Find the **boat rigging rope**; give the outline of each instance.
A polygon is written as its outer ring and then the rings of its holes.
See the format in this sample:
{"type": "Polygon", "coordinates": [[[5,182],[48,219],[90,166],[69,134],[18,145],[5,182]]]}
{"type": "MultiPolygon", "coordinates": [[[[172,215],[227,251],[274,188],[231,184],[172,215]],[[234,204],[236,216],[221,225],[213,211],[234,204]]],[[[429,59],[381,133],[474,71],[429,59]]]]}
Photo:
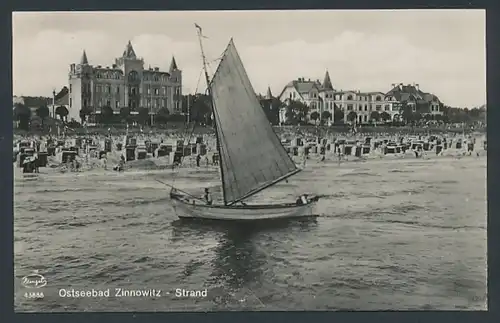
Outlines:
{"type": "MultiPolygon", "coordinates": [[[[193,122],[190,120],[189,119],[190,123],[186,122],[186,124],[183,132],[181,136],[181,141],[182,139],[183,144],[186,143],[188,147],[192,137],[194,133],[196,122],[193,122]],[[192,123],[192,128],[190,132],[189,128],[191,121],[192,123]],[[187,136],[187,140],[186,142],[186,138],[187,136]]],[[[203,73],[203,69],[200,69],[200,71],[197,83],[195,90],[195,96],[198,91],[199,85],[200,85],[201,77],[203,73]]],[[[173,173],[173,177],[172,182],[175,183],[177,173],[179,172],[175,171],[173,173]]],[[[183,155],[181,158],[181,164],[182,164],[184,157],[183,155]]],[[[173,170],[175,170],[175,166],[173,166],[173,170]]],[[[190,106],[186,108],[190,109],[190,106]]],[[[186,192],[180,191],[182,192],[187,194],[186,192]]],[[[188,194],[192,197],[194,197],[192,195],[188,194]]],[[[190,111],[187,112],[190,113],[190,111]]],[[[181,154],[184,155],[184,153],[181,154]]]]}

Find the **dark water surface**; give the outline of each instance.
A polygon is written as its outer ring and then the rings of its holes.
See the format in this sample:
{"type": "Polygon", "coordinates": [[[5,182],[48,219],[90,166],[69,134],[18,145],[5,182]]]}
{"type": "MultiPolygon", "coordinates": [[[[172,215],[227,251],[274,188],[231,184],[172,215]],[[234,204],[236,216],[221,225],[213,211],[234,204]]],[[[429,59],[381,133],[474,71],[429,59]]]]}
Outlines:
{"type": "MultiPolygon", "coordinates": [[[[168,190],[153,179],[172,181],[172,174],[157,172],[153,175],[142,172],[119,174],[111,173],[42,175],[42,179],[33,183],[15,180],[15,311],[148,311],[273,310],[421,310],[486,309],[487,268],[486,257],[486,157],[458,159],[374,161],[342,164],[314,165],[258,198],[275,201],[294,199],[297,194],[304,191],[329,195],[317,203],[317,219],[257,225],[233,226],[180,222],[169,204],[168,190]],[[47,280],[47,286],[35,290],[45,292],[42,300],[25,300],[21,278],[37,269],[47,280]],[[57,291],[72,288],[79,290],[110,289],[111,298],[62,298],[57,291]],[[162,297],[114,297],[114,288],[162,290],[162,297]],[[207,298],[179,298],[174,295],[177,288],[196,290],[207,289],[207,298]]],[[[203,186],[217,185],[217,170],[202,170],[187,176],[175,175],[175,185],[201,194],[203,186]]]]}

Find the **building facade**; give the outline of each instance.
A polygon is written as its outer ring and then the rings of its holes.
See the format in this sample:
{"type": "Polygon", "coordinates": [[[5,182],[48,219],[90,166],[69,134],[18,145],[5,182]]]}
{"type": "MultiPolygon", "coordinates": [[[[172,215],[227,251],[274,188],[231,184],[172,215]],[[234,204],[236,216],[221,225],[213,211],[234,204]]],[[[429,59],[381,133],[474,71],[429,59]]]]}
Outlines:
{"type": "Polygon", "coordinates": [[[432,115],[430,116],[443,115],[444,111],[442,109],[443,105],[437,96],[433,94],[421,91],[419,85],[414,83],[412,84],[403,85],[403,83],[398,84],[392,84],[392,88],[386,95],[390,97],[394,98],[394,100],[407,105],[411,107],[413,112],[418,112],[424,115],[432,115]]]}
{"type": "MultiPolygon", "coordinates": [[[[393,84],[393,89],[386,93],[382,92],[362,92],[358,90],[353,90],[347,91],[334,89],[330,79],[329,71],[326,71],[323,83],[318,80],[314,81],[309,79],[301,78],[290,82],[285,86],[278,98],[287,105],[293,101],[299,101],[309,107],[308,116],[313,112],[318,112],[321,120],[324,111],[329,111],[331,116],[325,123],[331,124],[340,120],[334,120],[335,113],[335,109],[340,109],[343,113],[344,122],[350,121],[349,114],[355,113],[355,122],[359,124],[382,121],[396,121],[401,119],[402,106],[405,104],[412,106],[414,112],[419,112],[423,114],[442,115],[441,107],[442,105],[438,98],[432,94],[423,92],[419,90],[418,85],[410,85],[404,86],[401,84],[397,85],[393,84]]],[[[280,123],[286,122],[286,107],[283,107],[280,112],[280,123]]]]}
{"type": "Polygon", "coordinates": [[[166,109],[172,114],[182,114],[182,72],[178,67],[174,57],[172,57],[169,72],[161,71],[157,68],[144,68],[144,59],[137,57],[130,40],[121,57],[115,59],[115,63],[111,66],[90,65],[85,50],[83,53],[79,64],[71,64],[69,75],[69,103],[70,109],[79,111],[84,108],[89,109],[93,115],[101,113],[103,107],[108,106],[113,109],[114,114],[119,114],[121,108],[128,107],[132,114],[137,114],[140,107],[147,107],[152,121],[159,110],[166,109]]]}

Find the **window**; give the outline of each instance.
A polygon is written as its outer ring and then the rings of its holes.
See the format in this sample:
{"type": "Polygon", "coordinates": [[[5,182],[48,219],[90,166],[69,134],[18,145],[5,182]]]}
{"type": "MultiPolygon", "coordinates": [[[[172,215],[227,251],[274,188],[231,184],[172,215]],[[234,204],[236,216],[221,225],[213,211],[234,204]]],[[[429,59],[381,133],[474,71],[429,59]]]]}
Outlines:
{"type": "Polygon", "coordinates": [[[163,94],[166,95],[167,93],[167,88],[165,87],[163,87],[163,94]]]}
{"type": "Polygon", "coordinates": [[[347,100],[352,100],[353,99],[352,95],[348,95],[347,98],[347,100]]]}
{"type": "Polygon", "coordinates": [[[120,88],[121,87],[117,86],[116,91],[117,94],[121,93],[120,92],[120,88]]]}
{"type": "Polygon", "coordinates": [[[72,85],[70,84],[69,92],[72,93],[72,85]]]}
{"type": "Polygon", "coordinates": [[[353,105],[352,104],[348,104],[347,106],[347,110],[350,111],[354,110],[353,109],[353,105]]]}
{"type": "Polygon", "coordinates": [[[181,93],[180,89],[178,86],[176,89],[176,95],[180,95],[181,93]]]}
{"type": "Polygon", "coordinates": [[[138,80],[138,73],[134,71],[131,71],[128,76],[129,81],[134,81],[138,80]]]}
{"type": "Polygon", "coordinates": [[[100,91],[100,85],[96,85],[96,92],[99,93],[100,91]]]}
{"type": "Polygon", "coordinates": [[[109,84],[107,87],[107,93],[111,93],[111,87],[109,84]]]}
{"type": "Polygon", "coordinates": [[[379,96],[377,96],[376,99],[376,101],[381,101],[381,97],[379,96]]]}
{"type": "Polygon", "coordinates": [[[70,98],[69,101],[69,106],[72,107],[72,98],[70,98]]]}
{"type": "Polygon", "coordinates": [[[147,88],[147,94],[151,94],[151,88],[149,85],[147,88]]]}
{"type": "Polygon", "coordinates": [[[108,100],[107,99],[106,106],[111,107],[111,102],[112,101],[108,100]]]}
{"type": "Polygon", "coordinates": [[[376,105],[376,111],[381,111],[382,107],[381,105],[376,105]]]}
{"type": "Polygon", "coordinates": [[[389,105],[385,105],[385,111],[390,111],[390,106],[389,105]]]}
{"type": "Polygon", "coordinates": [[[118,108],[120,107],[120,104],[118,100],[116,101],[115,102],[115,107],[118,108]]]}
{"type": "Polygon", "coordinates": [[[365,104],[364,109],[364,111],[368,111],[368,105],[365,104]]]}
{"type": "Polygon", "coordinates": [[[157,95],[159,95],[159,89],[157,88],[154,89],[154,94],[157,95]]]}
{"type": "Polygon", "coordinates": [[[147,107],[150,108],[151,106],[151,99],[147,99],[147,107]]]}

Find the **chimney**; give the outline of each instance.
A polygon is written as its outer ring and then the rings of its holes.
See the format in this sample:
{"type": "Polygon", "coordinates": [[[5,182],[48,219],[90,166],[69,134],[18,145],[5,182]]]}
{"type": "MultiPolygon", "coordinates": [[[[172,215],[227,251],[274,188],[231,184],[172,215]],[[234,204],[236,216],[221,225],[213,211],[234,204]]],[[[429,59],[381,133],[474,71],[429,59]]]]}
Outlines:
{"type": "Polygon", "coordinates": [[[418,92],[419,90],[419,84],[415,84],[415,86],[417,90],[418,92]]]}
{"type": "Polygon", "coordinates": [[[400,83],[399,85],[399,89],[402,90],[403,90],[403,83],[400,83]]]}
{"type": "Polygon", "coordinates": [[[159,71],[159,67],[155,67],[154,70],[155,71],[159,71]]]}
{"type": "Polygon", "coordinates": [[[109,66],[106,66],[106,69],[109,69],[109,66]]]}
{"type": "Polygon", "coordinates": [[[112,67],[114,69],[118,68],[117,67],[117,64],[113,64],[112,67]]]}

